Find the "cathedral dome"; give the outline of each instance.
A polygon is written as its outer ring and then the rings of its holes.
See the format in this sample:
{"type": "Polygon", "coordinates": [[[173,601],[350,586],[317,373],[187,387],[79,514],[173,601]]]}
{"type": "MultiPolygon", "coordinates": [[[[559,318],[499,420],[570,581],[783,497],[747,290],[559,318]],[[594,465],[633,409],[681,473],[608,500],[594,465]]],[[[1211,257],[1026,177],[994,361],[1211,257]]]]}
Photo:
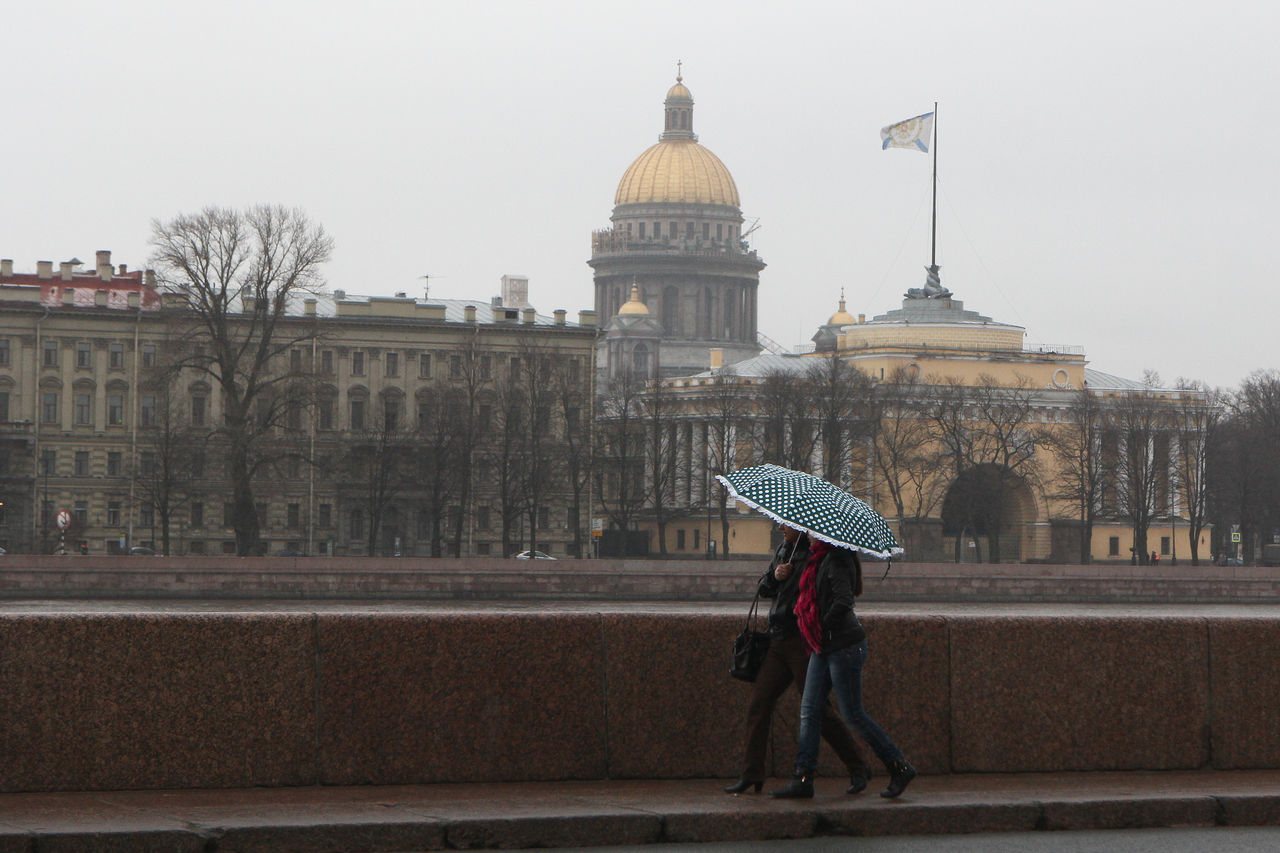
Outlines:
{"type": "Polygon", "coordinates": [[[846,311],[846,302],[842,291],[838,309],[828,320],[828,325],[837,326],[851,325],[856,322],[855,318],[846,311]]]}
{"type": "Polygon", "coordinates": [[[714,153],[691,139],[672,139],[659,142],[641,154],[626,171],[620,180],[615,197],[615,205],[672,202],[681,203],[712,204],[740,207],[737,187],[729,171],[714,153]]]}
{"type": "Polygon", "coordinates": [[[633,282],[629,301],[623,304],[618,311],[618,315],[649,315],[650,311],[646,305],[640,298],[638,285],[633,282]]]}
{"type": "Polygon", "coordinates": [[[629,167],[620,180],[615,196],[615,205],[662,203],[707,204],[740,207],[740,201],[736,185],[728,170],[715,154],[698,143],[692,127],[693,96],[678,74],[676,82],[669,90],[664,103],[665,125],[659,142],[642,153],[629,167]]]}

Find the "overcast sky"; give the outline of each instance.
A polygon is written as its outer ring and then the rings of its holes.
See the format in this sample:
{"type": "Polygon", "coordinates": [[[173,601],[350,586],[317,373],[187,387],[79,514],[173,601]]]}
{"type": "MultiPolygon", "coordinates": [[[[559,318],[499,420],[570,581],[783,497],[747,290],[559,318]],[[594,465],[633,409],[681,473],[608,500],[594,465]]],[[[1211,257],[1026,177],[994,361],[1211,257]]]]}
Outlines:
{"type": "Polygon", "coordinates": [[[929,156],[879,147],[879,128],[939,106],[939,262],[943,281],[967,307],[1027,329],[1027,342],[1084,346],[1092,367],[1134,379],[1154,368],[1168,384],[1179,376],[1234,387],[1252,370],[1280,366],[1276,343],[1277,148],[1280,6],[1272,0],[1031,3],[1020,0],[805,2],[377,2],[4,2],[0,26],[0,251],[20,271],[111,248],[114,263],[145,266],[151,221],[211,205],[275,203],[301,207],[333,235],[337,252],[326,273],[330,286],[361,294],[420,293],[426,273],[434,296],[488,299],[506,273],[530,276],[530,301],[542,312],[591,308],[590,233],[608,225],[618,179],[662,130],[662,102],[680,59],[695,102],[695,132],[732,172],[761,258],[760,329],[786,348],[807,341],[846,291],[849,312],[871,316],[898,307],[905,289],[922,285],[929,252],[929,156]]]}

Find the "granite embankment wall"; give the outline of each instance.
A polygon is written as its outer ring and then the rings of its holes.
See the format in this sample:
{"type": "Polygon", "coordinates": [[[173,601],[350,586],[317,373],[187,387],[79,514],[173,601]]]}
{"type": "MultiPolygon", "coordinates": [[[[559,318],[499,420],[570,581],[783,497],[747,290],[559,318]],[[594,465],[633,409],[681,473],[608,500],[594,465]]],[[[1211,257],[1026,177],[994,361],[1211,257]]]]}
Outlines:
{"type": "MultiPolygon", "coordinates": [[[[131,598],[508,600],[545,598],[620,601],[739,601],[750,597],[765,560],[584,560],[532,561],[480,558],[463,559],[162,557],[42,556],[11,555],[0,558],[0,598],[127,599],[131,598]]],[[[924,563],[895,560],[886,578],[884,563],[865,563],[866,601],[1003,602],[1231,603],[1280,601],[1280,568],[1191,565],[1129,566],[1126,562],[1083,565],[924,563]]]]}
{"type": "MultiPolygon", "coordinates": [[[[737,778],[749,686],[728,678],[726,656],[742,617],[684,612],[402,611],[373,607],[278,612],[121,609],[102,612],[58,608],[0,613],[0,791],[23,791],[423,783],[427,782],[696,777],[737,778]]],[[[862,608],[872,649],[865,680],[867,707],[925,773],[963,772],[1280,767],[1280,617],[1028,616],[942,615],[880,611],[862,608]]],[[[785,776],[794,750],[796,700],[789,695],[774,720],[773,770],[785,776]]],[[[827,754],[823,771],[838,774],[827,754]]]]}

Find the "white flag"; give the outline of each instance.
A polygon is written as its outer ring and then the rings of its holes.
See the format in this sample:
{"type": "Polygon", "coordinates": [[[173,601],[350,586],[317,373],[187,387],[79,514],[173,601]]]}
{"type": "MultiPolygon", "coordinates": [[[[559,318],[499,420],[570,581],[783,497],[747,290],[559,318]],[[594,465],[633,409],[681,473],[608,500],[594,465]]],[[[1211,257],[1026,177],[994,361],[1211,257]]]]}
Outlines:
{"type": "Polygon", "coordinates": [[[880,132],[882,143],[882,150],[892,147],[905,148],[913,148],[928,153],[932,132],[934,113],[930,112],[883,128],[880,132]]]}

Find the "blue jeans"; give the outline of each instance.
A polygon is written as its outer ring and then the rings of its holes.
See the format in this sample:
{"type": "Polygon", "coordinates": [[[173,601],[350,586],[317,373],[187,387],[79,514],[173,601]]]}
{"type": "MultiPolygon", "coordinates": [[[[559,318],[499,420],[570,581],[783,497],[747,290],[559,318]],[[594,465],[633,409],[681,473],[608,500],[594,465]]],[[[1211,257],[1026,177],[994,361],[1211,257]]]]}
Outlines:
{"type": "Polygon", "coordinates": [[[867,742],[877,756],[886,766],[903,759],[903,754],[884,731],[867,714],[863,707],[861,677],[868,649],[865,638],[861,643],[834,652],[810,655],[801,707],[801,717],[796,768],[810,771],[816,768],[821,735],[822,709],[829,693],[834,690],[836,702],[846,723],[867,742]]]}

